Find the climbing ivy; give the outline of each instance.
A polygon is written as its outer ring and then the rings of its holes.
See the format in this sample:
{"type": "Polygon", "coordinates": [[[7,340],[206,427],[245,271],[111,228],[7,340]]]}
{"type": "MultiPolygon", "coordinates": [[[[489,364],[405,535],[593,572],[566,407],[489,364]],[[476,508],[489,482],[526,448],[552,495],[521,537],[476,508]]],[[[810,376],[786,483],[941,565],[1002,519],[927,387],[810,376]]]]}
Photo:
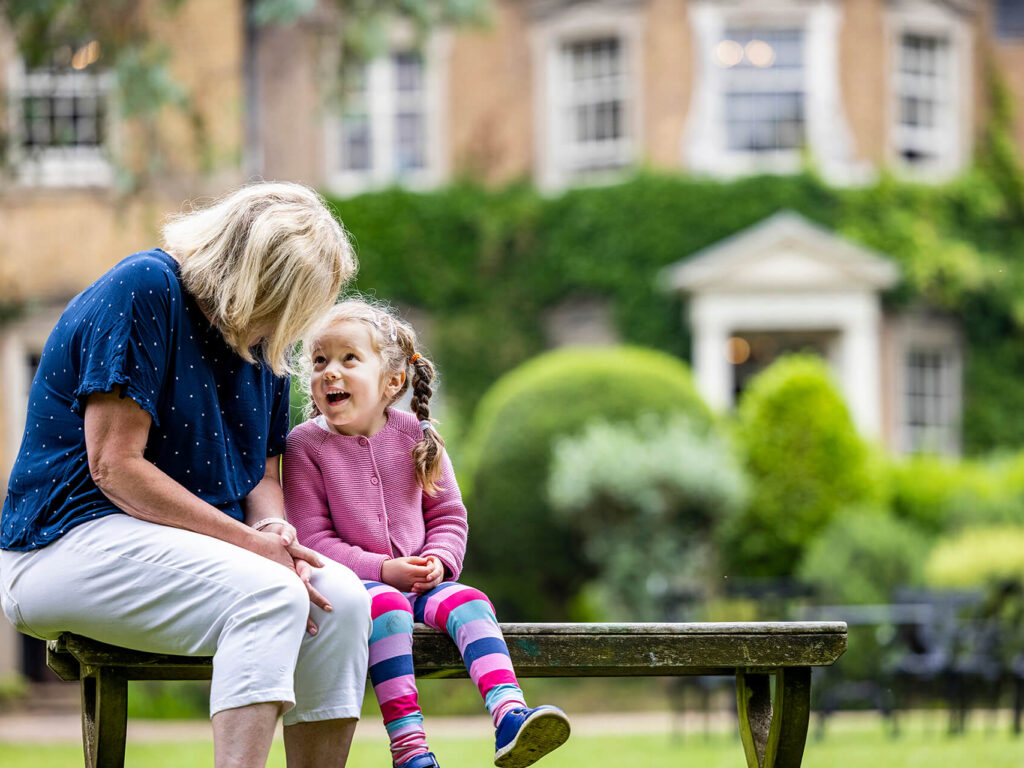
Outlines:
{"type": "Polygon", "coordinates": [[[544,312],[564,299],[579,297],[606,299],[621,339],[688,357],[690,344],[682,301],[662,288],[658,280],[659,270],[782,209],[789,209],[891,257],[902,267],[903,283],[883,298],[893,311],[920,302],[958,317],[969,345],[965,385],[965,446],[972,453],[1024,441],[1024,224],[1013,219],[1005,186],[983,166],[948,184],[933,187],[903,182],[886,175],[876,185],[854,190],[830,187],[811,172],[789,177],[761,176],[724,182],[645,172],[617,185],[572,190],[549,198],[522,184],[495,190],[464,183],[423,195],[395,188],[333,202],[357,243],[361,266],[357,287],[394,301],[426,310],[434,319],[433,346],[445,381],[444,390],[464,421],[480,396],[497,377],[545,348],[544,312]]]}

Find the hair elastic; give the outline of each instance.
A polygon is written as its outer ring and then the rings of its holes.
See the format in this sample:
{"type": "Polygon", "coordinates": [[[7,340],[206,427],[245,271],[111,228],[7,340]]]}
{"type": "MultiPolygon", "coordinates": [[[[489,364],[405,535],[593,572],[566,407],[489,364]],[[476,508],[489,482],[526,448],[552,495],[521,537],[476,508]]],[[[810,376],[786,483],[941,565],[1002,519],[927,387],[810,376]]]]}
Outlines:
{"type": "Polygon", "coordinates": [[[409,359],[409,363],[411,364],[415,364],[416,360],[417,360],[421,357],[420,353],[414,353],[409,359]]]}
{"type": "Polygon", "coordinates": [[[428,419],[424,419],[419,421],[419,425],[424,432],[428,429],[433,429],[433,423],[428,419]]]}

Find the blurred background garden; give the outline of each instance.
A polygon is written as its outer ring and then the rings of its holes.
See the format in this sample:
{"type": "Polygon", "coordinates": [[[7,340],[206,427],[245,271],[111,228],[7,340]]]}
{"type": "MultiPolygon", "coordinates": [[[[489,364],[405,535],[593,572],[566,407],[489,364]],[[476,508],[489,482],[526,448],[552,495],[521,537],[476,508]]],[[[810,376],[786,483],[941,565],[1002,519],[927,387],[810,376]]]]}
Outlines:
{"type": "MultiPolygon", "coordinates": [[[[809,744],[807,765],[921,765],[946,760],[979,765],[1024,765],[1019,734],[1024,695],[1024,3],[1017,0],[760,0],[476,0],[361,3],[350,0],[122,0],[100,3],[5,2],[0,19],[0,145],[0,479],[5,482],[23,430],[27,390],[47,334],[70,297],[130,252],[156,245],[162,216],[254,178],[299,180],[322,191],[352,234],[361,264],[355,288],[393,304],[420,330],[441,373],[436,412],[469,509],[471,532],[465,579],[488,592],[504,621],[677,621],[840,620],[849,622],[849,650],[833,669],[815,670],[814,701],[822,741],[809,744]]],[[[689,681],[531,681],[527,689],[577,712],[672,713],[668,736],[622,735],[625,746],[586,744],[611,756],[638,751],[679,764],[735,765],[734,698],[722,681],[701,678],[689,681]]],[[[75,707],[44,667],[42,645],[0,625],[0,710],[45,714],[75,707]]],[[[207,692],[200,683],[133,683],[129,714],[135,718],[203,718],[207,692]]],[[[426,682],[422,695],[427,716],[479,714],[468,683],[426,682]]],[[[4,764],[34,765],[32,748],[0,744],[4,764]]]]}

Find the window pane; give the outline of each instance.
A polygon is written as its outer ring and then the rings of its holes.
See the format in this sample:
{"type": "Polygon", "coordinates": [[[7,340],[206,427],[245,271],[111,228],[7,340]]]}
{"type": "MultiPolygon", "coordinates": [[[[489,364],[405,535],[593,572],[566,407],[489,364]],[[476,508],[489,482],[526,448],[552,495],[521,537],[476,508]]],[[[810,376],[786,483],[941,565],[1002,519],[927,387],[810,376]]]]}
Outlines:
{"type": "Polygon", "coordinates": [[[571,170],[582,171],[618,167],[627,163],[626,84],[625,59],[619,38],[610,37],[576,41],[563,45],[564,79],[560,89],[565,95],[565,161],[571,170]]]}
{"type": "Polygon", "coordinates": [[[900,35],[897,71],[894,78],[898,108],[894,133],[897,154],[912,164],[932,161],[940,157],[948,144],[947,135],[952,128],[953,118],[951,114],[950,50],[948,40],[942,37],[912,33],[900,35]]]}
{"type": "Polygon", "coordinates": [[[372,144],[369,119],[367,115],[351,115],[344,117],[342,125],[342,143],[343,169],[353,171],[368,171],[372,166],[372,144]]]}
{"type": "Polygon", "coordinates": [[[421,54],[414,52],[401,52],[393,56],[396,89],[400,92],[417,92],[423,90],[423,64],[421,54]]]}
{"type": "Polygon", "coordinates": [[[425,124],[423,113],[399,113],[396,117],[396,163],[398,173],[425,168],[424,134],[425,124]]]}
{"type": "Polygon", "coordinates": [[[20,99],[21,107],[21,123],[18,129],[21,146],[32,151],[39,151],[64,147],[101,147],[105,137],[104,127],[108,86],[98,73],[46,68],[28,71],[20,99]]]}
{"type": "Polygon", "coordinates": [[[904,363],[904,391],[903,395],[904,449],[911,452],[949,452],[955,449],[957,442],[954,423],[956,410],[955,393],[949,389],[953,384],[953,355],[946,350],[912,349],[907,352],[904,363]]]}
{"type": "Polygon", "coordinates": [[[995,25],[997,33],[1000,37],[1024,37],[1024,3],[1019,0],[995,0],[995,25]]]}
{"type": "Polygon", "coordinates": [[[724,107],[727,146],[730,150],[746,152],[770,152],[799,149],[805,142],[804,89],[803,82],[803,35],[799,29],[748,27],[728,28],[725,39],[737,53],[735,59],[718,62],[723,67],[724,107]]]}

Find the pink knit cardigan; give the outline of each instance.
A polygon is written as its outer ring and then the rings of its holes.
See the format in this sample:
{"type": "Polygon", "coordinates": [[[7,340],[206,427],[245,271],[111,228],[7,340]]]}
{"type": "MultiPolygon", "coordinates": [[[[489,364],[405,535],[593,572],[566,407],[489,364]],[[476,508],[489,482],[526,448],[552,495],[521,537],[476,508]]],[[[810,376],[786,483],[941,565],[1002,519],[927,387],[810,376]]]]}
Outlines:
{"type": "Polygon", "coordinates": [[[295,526],[300,543],[352,569],[363,580],[380,580],[382,563],[394,557],[435,555],[445,565],[447,579],[457,579],[462,567],[468,531],[466,510],[447,454],[443,458],[442,490],[434,496],[425,495],[416,480],[411,451],[423,435],[417,419],[410,413],[388,409],[388,422],[383,429],[371,437],[347,436],[328,431],[310,420],[298,426],[288,435],[283,462],[283,483],[286,517],[295,526]]]}

